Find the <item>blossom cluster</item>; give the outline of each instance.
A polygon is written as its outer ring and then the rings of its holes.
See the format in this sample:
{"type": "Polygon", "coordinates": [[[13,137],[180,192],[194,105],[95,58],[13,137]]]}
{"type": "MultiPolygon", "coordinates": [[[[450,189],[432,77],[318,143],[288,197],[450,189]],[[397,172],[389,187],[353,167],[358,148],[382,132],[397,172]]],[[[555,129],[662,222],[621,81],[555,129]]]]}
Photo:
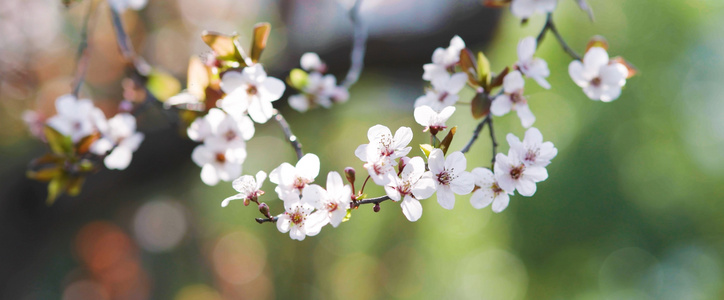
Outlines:
{"type": "Polygon", "coordinates": [[[288,81],[291,86],[300,91],[300,94],[290,96],[288,100],[290,107],[300,112],[305,112],[311,108],[319,106],[326,108],[330,108],[333,103],[342,103],[348,100],[349,94],[346,87],[337,85],[336,78],[330,74],[324,74],[327,70],[327,66],[316,53],[309,52],[302,55],[300,62],[302,69],[295,69],[290,72],[290,76],[288,81]]]}

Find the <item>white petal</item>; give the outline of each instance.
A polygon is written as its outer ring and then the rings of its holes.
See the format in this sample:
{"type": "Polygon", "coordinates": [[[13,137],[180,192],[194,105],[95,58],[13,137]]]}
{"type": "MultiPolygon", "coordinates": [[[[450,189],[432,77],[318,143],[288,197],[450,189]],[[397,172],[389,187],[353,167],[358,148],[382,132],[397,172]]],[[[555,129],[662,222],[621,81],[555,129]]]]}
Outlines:
{"type": "Polygon", "coordinates": [[[229,202],[233,200],[244,199],[246,198],[246,195],[241,194],[237,194],[227,198],[222,201],[221,206],[224,207],[228,206],[229,202]]]}
{"type": "Polygon", "coordinates": [[[113,169],[122,170],[126,169],[130,163],[132,159],[132,150],[124,147],[116,147],[109,155],[105,157],[104,162],[105,166],[109,169],[113,169]]]}
{"type": "Polygon", "coordinates": [[[450,210],[454,208],[455,200],[455,195],[454,195],[452,190],[448,187],[438,187],[437,192],[437,200],[440,205],[445,209],[446,209],[450,210]]]}
{"type": "Polygon", "coordinates": [[[585,54],[583,58],[583,64],[585,72],[597,74],[603,66],[607,65],[609,61],[609,56],[605,49],[598,47],[591,47],[585,54]]]}
{"type": "Polygon", "coordinates": [[[347,214],[347,209],[342,209],[338,208],[338,209],[332,212],[331,213],[329,217],[329,223],[335,228],[341,224],[347,214]]]}
{"type": "Polygon", "coordinates": [[[464,87],[467,82],[468,78],[467,74],[462,72],[458,72],[460,73],[453,74],[450,78],[450,79],[447,83],[447,85],[444,90],[451,94],[456,94],[460,92],[464,87]]]}
{"type": "Polygon", "coordinates": [[[248,110],[249,115],[251,119],[258,123],[262,124],[267,122],[271,118],[273,114],[273,107],[269,101],[265,101],[258,98],[259,97],[254,97],[250,103],[248,110]]]}
{"type": "Polygon", "coordinates": [[[445,159],[442,150],[436,148],[431,151],[428,158],[428,167],[433,174],[437,174],[443,171],[445,167],[445,159]]]}
{"type": "Polygon", "coordinates": [[[292,226],[289,232],[290,232],[290,237],[295,240],[303,241],[305,239],[306,235],[303,229],[298,227],[299,226],[292,226]]]}
{"type": "Polygon", "coordinates": [[[521,39],[517,47],[518,57],[519,61],[527,61],[532,59],[534,54],[536,50],[537,42],[535,38],[531,36],[521,39]]]}
{"type": "Polygon", "coordinates": [[[518,116],[520,119],[523,127],[526,128],[532,126],[536,119],[532,112],[527,104],[518,104],[517,106],[516,104],[516,109],[518,116]]]}
{"type": "Polygon", "coordinates": [[[218,176],[216,168],[211,164],[205,164],[202,168],[201,174],[201,178],[204,183],[210,186],[212,186],[216,185],[219,181],[219,176],[218,176]]]}
{"type": "Polygon", "coordinates": [[[474,184],[475,180],[473,176],[468,172],[462,172],[457,174],[458,177],[451,181],[450,187],[455,194],[464,195],[471,193],[474,188],[474,184]]]}
{"type": "Polygon", "coordinates": [[[307,52],[302,55],[300,61],[301,68],[307,71],[317,71],[321,69],[323,65],[323,64],[318,54],[311,52],[307,52]]]}
{"type": "Polygon", "coordinates": [[[320,161],[318,156],[312,153],[308,153],[299,160],[296,165],[296,172],[300,175],[307,179],[312,180],[318,176],[319,172],[320,165],[320,161]]]}
{"type": "Polygon", "coordinates": [[[368,130],[368,138],[370,142],[370,143],[374,143],[378,141],[379,137],[385,135],[392,136],[391,132],[388,127],[379,124],[372,127],[368,130]]]}
{"type": "Polygon", "coordinates": [[[262,101],[267,101],[272,102],[278,100],[283,94],[286,87],[283,81],[273,77],[267,77],[263,84],[259,88],[259,94],[262,101]]]}
{"type": "Polygon", "coordinates": [[[419,124],[423,126],[430,126],[432,122],[430,121],[438,114],[429,106],[421,106],[414,109],[414,115],[415,121],[419,124]]]}
{"type": "Polygon", "coordinates": [[[364,162],[366,162],[368,161],[367,156],[367,150],[368,144],[363,144],[359,146],[358,147],[355,151],[355,156],[359,157],[358,158],[364,162]]]}
{"type": "Polygon", "coordinates": [[[420,219],[422,212],[422,207],[419,201],[407,195],[400,205],[404,214],[410,222],[414,222],[420,219]]]}
{"type": "MultiPolygon", "coordinates": [[[[400,127],[396,132],[393,139],[393,149],[397,150],[402,149],[408,145],[412,141],[413,135],[411,128],[407,127],[400,127]]],[[[401,155],[403,156],[408,153],[401,154],[403,153],[394,153],[397,155],[401,155]]]]}
{"type": "Polygon", "coordinates": [[[230,71],[225,73],[222,77],[221,85],[220,86],[222,90],[225,94],[229,94],[246,83],[241,73],[234,71],[230,71]]]}
{"type": "Polygon", "coordinates": [[[503,82],[503,89],[506,94],[511,94],[515,92],[524,88],[524,79],[519,71],[512,71],[504,77],[503,82]]]}
{"type": "Polygon", "coordinates": [[[516,16],[522,19],[526,19],[530,17],[535,11],[535,5],[528,0],[514,0],[511,4],[511,12],[516,16]]]}
{"type": "Polygon", "coordinates": [[[472,170],[471,173],[475,180],[475,185],[483,188],[491,186],[495,182],[495,178],[493,173],[490,169],[479,167],[472,170]]]}
{"type": "Polygon", "coordinates": [[[432,177],[432,172],[426,172],[415,184],[412,188],[412,194],[418,199],[426,199],[432,196],[435,191],[435,183],[432,177]]]}
{"type": "Polygon", "coordinates": [[[516,182],[516,189],[520,195],[528,197],[532,196],[536,191],[536,184],[531,180],[527,180],[524,178],[522,178],[517,181],[516,182]]]}
{"type": "Polygon", "coordinates": [[[485,208],[493,202],[494,193],[490,189],[486,188],[481,188],[483,189],[476,190],[472,195],[470,199],[470,203],[474,208],[479,209],[485,208]]]}
{"type": "Polygon", "coordinates": [[[288,100],[290,107],[300,112],[306,112],[309,108],[309,101],[306,95],[298,94],[296,95],[290,96],[288,100]]]}
{"type": "Polygon", "coordinates": [[[463,153],[459,151],[455,151],[455,152],[448,154],[444,164],[446,170],[450,170],[456,174],[462,174],[462,172],[465,172],[466,166],[466,159],[463,153]]]}
{"type": "Polygon", "coordinates": [[[621,87],[617,86],[610,86],[609,89],[605,90],[600,96],[600,100],[604,102],[610,102],[617,99],[620,95],[622,90],[621,91],[621,87]]]}
{"type": "Polygon", "coordinates": [[[505,193],[501,193],[495,198],[493,203],[492,210],[493,212],[498,213],[502,212],[508,206],[510,199],[509,195],[505,193]]]}
{"type": "Polygon", "coordinates": [[[513,104],[509,95],[505,94],[496,97],[492,102],[490,110],[493,115],[498,116],[502,116],[510,112],[512,108],[513,104]]]}
{"type": "Polygon", "coordinates": [[[542,167],[529,167],[524,170],[523,176],[530,179],[535,182],[538,182],[546,180],[548,178],[548,174],[546,168],[542,167]]]}
{"type": "Polygon", "coordinates": [[[291,221],[287,214],[279,214],[281,215],[277,215],[278,219],[276,223],[277,227],[280,232],[285,233],[289,231],[291,227],[291,221]]]}
{"type": "Polygon", "coordinates": [[[398,201],[401,200],[401,195],[397,189],[399,179],[397,179],[389,184],[384,186],[384,191],[385,189],[386,194],[390,199],[394,201],[398,201]]]}
{"type": "Polygon", "coordinates": [[[305,228],[306,234],[310,236],[314,236],[318,234],[321,230],[323,226],[327,225],[330,222],[328,213],[325,211],[316,211],[307,217],[304,224],[305,228]]]}

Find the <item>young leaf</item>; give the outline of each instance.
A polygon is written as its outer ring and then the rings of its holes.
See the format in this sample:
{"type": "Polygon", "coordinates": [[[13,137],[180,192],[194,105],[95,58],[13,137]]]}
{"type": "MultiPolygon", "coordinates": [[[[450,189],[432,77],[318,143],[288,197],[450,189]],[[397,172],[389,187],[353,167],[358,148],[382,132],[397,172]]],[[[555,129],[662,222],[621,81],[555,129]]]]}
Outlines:
{"type": "Polygon", "coordinates": [[[148,89],[159,101],[164,101],[173,96],[178,94],[181,89],[181,85],[179,81],[173,76],[168,73],[155,69],[151,71],[148,77],[148,81],[145,83],[148,89]]]}
{"type": "Polygon", "coordinates": [[[609,46],[607,41],[603,36],[597,35],[593,37],[592,37],[590,41],[588,43],[586,47],[586,52],[587,52],[593,47],[599,47],[605,49],[603,50],[608,50],[608,46],[609,46]]]}
{"type": "Polygon", "coordinates": [[[237,61],[242,64],[245,62],[240,52],[240,47],[237,47],[236,42],[235,44],[236,37],[222,34],[217,32],[203,31],[202,34],[202,40],[213,50],[216,55],[218,59],[224,60],[228,60],[237,61]]]}
{"type": "Polygon", "coordinates": [[[490,111],[491,101],[489,97],[484,93],[477,93],[473,99],[472,98],[471,104],[472,114],[474,118],[479,119],[484,117],[488,115],[490,111]]]}
{"type": "Polygon", "coordinates": [[[287,83],[291,86],[300,91],[307,85],[308,73],[301,69],[296,68],[291,70],[290,74],[287,80],[287,83]]]}
{"type": "Polygon", "coordinates": [[[77,153],[83,155],[81,154],[86,154],[90,149],[91,145],[101,137],[100,133],[96,131],[92,134],[81,139],[76,145],[77,153]]]}
{"type": "Polygon", "coordinates": [[[44,128],[45,137],[53,153],[60,156],[69,156],[73,155],[74,150],[71,138],[63,135],[51,127],[46,125],[44,128]]]}
{"type": "Polygon", "coordinates": [[[51,180],[59,174],[62,170],[57,166],[47,166],[47,167],[40,169],[36,171],[29,170],[25,173],[27,177],[34,180],[46,182],[51,180]]]}
{"type": "Polygon", "coordinates": [[[66,189],[68,181],[67,175],[62,172],[56,176],[51,179],[48,185],[48,196],[45,203],[49,206],[53,204],[55,201],[66,189]]]}
{"type": "Polygon", "coordinates": [[[420,148],[423,153],[426,157],[429,157],[430,152],[434,149],[432,145],[428,144],[420,144],[420,148]]]}
{"type": "Polygon", "coordinates": [[[491,80],[490,86],[488,92],[494,88],[501,86],[502,86],[504,77],[509,73],[510,69],[511,68],[507,67],[501,71],[499,75],[494,76],[491,80]]]}
{"type": "Polygon", "coordinates": [[[623,65],[627,68],[628,72],[627,79],[628,79],[638,74],[639,72],[638,68],[637,68],[632,64],[628,61],[619,56],[616,57],[611,60],[614,61],[623,65]]]}
{"type": "Polygon", "coordinates": [[[478,75],[477,79],[480,84],[484,86],[484,88],[488,89],[491,80],[491,76],[490,63],[486,56],[485,56],[483,52],[478,52],[477,61],[477,75],[478,75]]]}
{"type": "Polygon", "coordinates": [[[264,49],[265,49],[270,32],[271,28],[270,23],[265,22],[256,24],[254,28],[254,32],[252,42],[251,55],[251,59],[254,63],[258,62],[261,54],[264,49]]]}
{"type": "Polygon", "coordinates": [[[468,81],[471,86],[476,87],[481,86],[478,82],[477,67],[477,62],[476,62],[472,52],[469,49],[465,48],[460,52],[460,61],[459,63],[462,70],[464,72],[468,75],[468,81]]]}
{"type": "Polygon", "coordinates": [[[189,65],[187,73],[187,91],[198,99],[202,101],[206,98],[205,90],[209,83],[209,71],[207,67],[203,63],[200,58],[196,56],[192,56],[189,61],[189,65]]]}
{"type": "Polygon", "coordinates": [[[85,178],[81,176],[77,176],[79,177],[74,177],[70,178],[67,182],[66,191],[68,195],[73,196],[77,196],[80,192],[83,184],[85,180],[85,178]]]}
{"type": "Polygon", "coordinates": [[[440,149],[444,152],[442,153],[446,154],[456,132],[457,126],[453,127],[452,127],[446,136],[440,144],[440,149]]]}

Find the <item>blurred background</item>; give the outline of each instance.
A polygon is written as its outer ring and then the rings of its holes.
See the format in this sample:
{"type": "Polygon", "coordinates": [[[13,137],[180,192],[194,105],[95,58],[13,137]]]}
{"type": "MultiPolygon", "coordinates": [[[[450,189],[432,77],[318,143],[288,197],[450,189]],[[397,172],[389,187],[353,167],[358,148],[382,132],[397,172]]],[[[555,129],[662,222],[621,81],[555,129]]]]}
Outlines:
{"type": "MultiPolygon", "coordinates": [[[[417,223],[407,222],[396,203],[386,202],[378,214],[363,206],[338,228],[325,227],[319,235],[297,243],[271,225],[253,222],[258,210],[234,202],[222,210],[220,200],[236,193],[228,182],[211,188],[203,184],[189,154],[195,145],[170,125],[158,109],[149,109],[138,117],[139,129],[147,135],[129,168],[123,172],[103,170],[88,179],[79,197],[62,196],[51,208],[45,205],[46,185],[24,178],[28,162],[46,152],[44,144],[31,137],[20,116],[28,108],[52,115],[54,98],[70,91],[81,27],[88,0],[65,7],[57,0],[4,0],[0,7],[0,299],[271,299],[276,298],[343,299],[724,299],[724,106],[724,35],[724,2],[717,0],[656,1],[590,0],[595,16],[595,23],[570,0],[560,0],[554,18],[561,33],[580,54],[593,34],[607,37],[611,56],[621,55],[638,67],[641,75],[629,80],[620,98],[612,103],[591,102],[568,76],[569,58],[549,34],[536,55],[548,61],[553,89],[547,92],[529,80],[525,91],[544,138],[557,146],[560,152],[548,169],[550,175],[532,198],[513,197],[508,209],[499,214],[471,208],[468,196],[458,196],[454,211],[443,210],[433,198],[423,201],[424,215],[417,223]]],[[[485,8],[480,0],[365,0],[361,12],[371,31],[365,69],[347,104],[300,114],[281,101],[276,102],[307,151],[322,157],[321,184],[326,172],[352,166],[364,173],[353,151],[366,141],[366,131],[371,125],[408,126],[417,132],[413,144],[427,141],[412,117],[413,102],[423,91],[422,69],[436,47],[447,47],[451,37],[458,33],[471,49],[485,51],[496,71],[516,62],[515,48],[520,38],[538,33],[546,18],[537,14],[524,26],[506,9],[485,8]]],[[[262,60],[271,76],[284,79],[305,51],[318,52],[339,79],[348,69],[352,27],[346,13],[351,1],[152,0],[142,11],[125,11],[123,19],[137,51],[153,65],[185,81],[188,58],[209,50],[199,37],[202,29],[241,33],[246,46],[254,23],[270,21],[274,29],[262,60]]],[[[109,11],[104,2],[92,35],[90,68],[81,95],[89,97],[111,117],[123,96],[124,63],[115,42],[109,11]]],[[[270,171],[284,161],[296,161],[277,124],[257,125],[257,135],[250,141],[243,174],[270,171]]],[[[463,148],[476,123],[463,106],[448,123],[459,125],[453,149],[463,148]]],[[[468,168],[490,165],[490,143],[486,132],[468,155],[468,168]]],[[[524,134],[516,115],[494,119],[501,151],[506,151],[505,133],[524,134]]],[[[281,201],[273,200],[273,184],[264,185],[273,214],[282,211],[281,201]]],[[[383,195],[382,188],[368,188],[369,195],[383,195]]]]}

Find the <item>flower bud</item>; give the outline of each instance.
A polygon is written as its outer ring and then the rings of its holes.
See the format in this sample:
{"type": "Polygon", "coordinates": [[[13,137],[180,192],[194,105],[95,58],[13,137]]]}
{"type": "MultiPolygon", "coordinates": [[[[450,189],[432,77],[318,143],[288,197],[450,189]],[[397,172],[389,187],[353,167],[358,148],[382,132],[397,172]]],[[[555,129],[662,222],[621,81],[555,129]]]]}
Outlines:
{"type": "Polygon", "coordinates": [[[379,212],[381,208],[379,203],[375,203],[374,208],[373,206],[373,211],[375,212],[379,212]]]}
{"type": "Polygon", "coordinates": [[[264,215],[269,218],[271,218],[268,205],[267,204],[262,202],[258,207],[260,212],[264,215]]]}
{"type": "Polygon", "coordinates": [[[356,173],[355,169],[351,167],[347,167],[344,171],[347,181],[351,183],[350,184],[354,185],[354,184],[356,177],[355,178],[356,173]]]}
{"type": "Polygon", "coordinates": [[[245,198],[243,201],[244,206],[248,206],[250,204],[250,200],[249,198],[245,198]]]}

